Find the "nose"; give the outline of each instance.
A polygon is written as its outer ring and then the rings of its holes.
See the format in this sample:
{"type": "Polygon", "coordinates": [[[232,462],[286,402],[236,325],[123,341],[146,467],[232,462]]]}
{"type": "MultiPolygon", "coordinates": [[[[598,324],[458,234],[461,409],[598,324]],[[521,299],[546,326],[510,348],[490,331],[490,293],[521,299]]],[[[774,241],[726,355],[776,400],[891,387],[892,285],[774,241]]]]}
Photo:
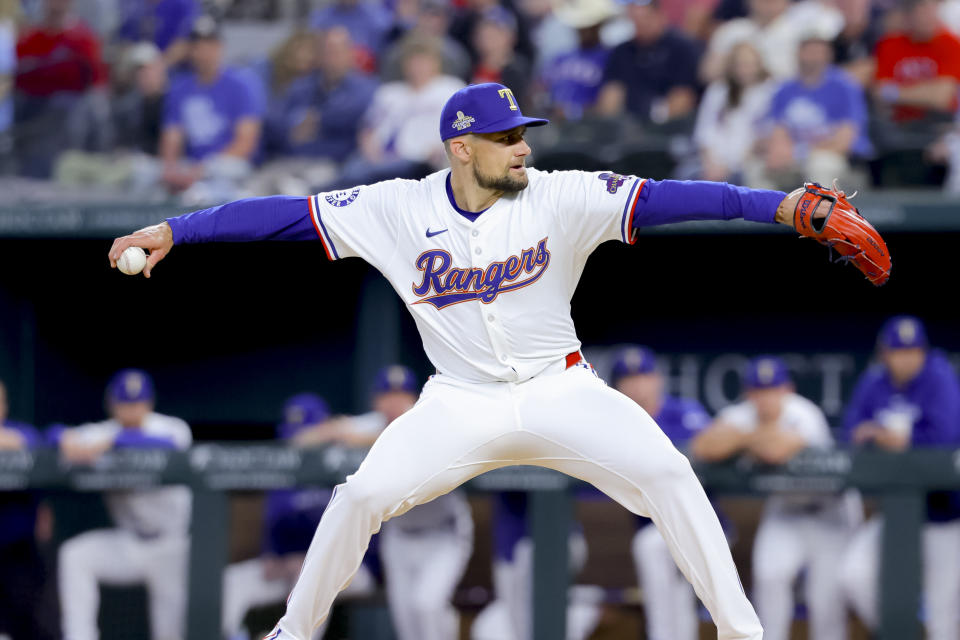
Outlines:
{"type": "Polygon", "coordinates": [[[525,140],[521,140],[516,149],[515,154],[518,157],[524,157],[530,155],[532,151],[530,147],[525,140]]]}

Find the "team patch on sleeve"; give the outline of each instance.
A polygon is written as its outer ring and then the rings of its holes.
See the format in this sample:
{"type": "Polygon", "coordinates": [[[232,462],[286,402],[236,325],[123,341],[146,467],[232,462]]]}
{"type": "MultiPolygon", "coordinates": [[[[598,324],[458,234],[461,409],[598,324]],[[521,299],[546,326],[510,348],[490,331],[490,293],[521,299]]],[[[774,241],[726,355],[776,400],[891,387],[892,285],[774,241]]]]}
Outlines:
{"type": "Polygon", "coordinates": [[[628,177],[615,173],[606,172],[598,174],[598,179],[605,181],[607,193],[616,194],[621,185],[628,179],[628,177]]]}
{"type": "Polygon", "coordinates": [[[325,196],[326,201],[331,205],[337,207],[344,207],[349,205],[356,200],[360,193],[360,189],[353,189],[333,192],[325,196]]]}

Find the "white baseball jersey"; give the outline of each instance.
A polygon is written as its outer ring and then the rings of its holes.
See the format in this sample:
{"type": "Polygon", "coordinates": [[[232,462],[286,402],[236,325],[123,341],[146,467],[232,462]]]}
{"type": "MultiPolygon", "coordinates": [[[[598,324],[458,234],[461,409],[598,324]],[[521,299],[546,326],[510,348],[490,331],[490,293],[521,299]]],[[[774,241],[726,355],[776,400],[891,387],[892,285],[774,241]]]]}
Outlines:
{"type": "MultiPolygon", "coordinates": [[[[191,495],[189,489],[175,486],[144,490],[108,492],[105,497],[108,510],[117,526],[144,536],[187,534],[189,527],[191,504],[191,495]]],[[[192,433],[187,423],[178,418],[150,412],[140,430],[145,435],[172,439],[178,449],[188,449],[192,441],[192,433]]],[[[87,424],[71,429],[70,433],[82,443],[92,445],[113,440],[125,428],[113,419],[87,424]]]]}
{"type": "MultiPolygon", "coordinates": [[[[784,398],[784,404],[781,416],[778,422],[780,428],[799,434],[809,447],[832,448],[834,444],[827,421],[821,409],[813,402],[797,394],[791,393],[784,398]]],[[[834,507],[833,514],[846,520],[850,517],[850,507],[847,498],[791,495],[774,495],[767,499],[766,513],[770,515],[795,512],[798,508],[817,506],[824,507],[834,507]]],[[[756,407],[747,400],[725,408],[717,414],[716,420],[746,432],[753,432],[757,427],[756,407]]]]}
{"type": "Polygon", "coordinates": [[[528,168],[529,186],[519,193],[503,195],[473,223],[455,210],[447,191],[448,169],[433,174],[421,181],[396,180],[313,196],[310,201],[312,219],[330,259],[359,256],[380,270],[402,297],[418,325],[426,353],[439,372],[466,382],[524,381],[543,371],[547,366],[580,347],[570,313],[570,303],[589,254],[606,240],[633,241],[632,216],[643,180],[630,176],[575,171],[545,172],[528,168]]]}

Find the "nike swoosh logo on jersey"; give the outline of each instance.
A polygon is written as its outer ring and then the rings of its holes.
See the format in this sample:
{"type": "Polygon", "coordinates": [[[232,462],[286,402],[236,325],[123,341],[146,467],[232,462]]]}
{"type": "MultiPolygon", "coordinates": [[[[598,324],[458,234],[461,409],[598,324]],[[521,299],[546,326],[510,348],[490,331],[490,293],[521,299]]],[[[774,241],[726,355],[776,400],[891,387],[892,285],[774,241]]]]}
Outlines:
{"type": "Polygon", "coordinates": [[[444,229],[439,231],[433,232],[431,232],[429,228],[426,231],[426,238],[430,238],[448,231],[448,229],[444,229]]]}

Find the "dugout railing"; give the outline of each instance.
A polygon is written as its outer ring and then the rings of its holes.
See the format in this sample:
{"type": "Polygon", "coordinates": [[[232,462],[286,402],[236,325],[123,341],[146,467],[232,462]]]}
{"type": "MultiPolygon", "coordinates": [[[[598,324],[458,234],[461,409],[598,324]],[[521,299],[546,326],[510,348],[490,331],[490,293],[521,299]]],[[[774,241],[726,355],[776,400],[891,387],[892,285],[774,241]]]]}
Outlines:
{"type": "MultiPolygon", "coordinates": [[[[161,450],[120,450],[109,452],[91,466],[68,466],[51,450],[0,452],[0,490],[53,489],[83,491],[100,491],[149,488],[166,484],[186,484],[194,490],[187,639],[196,640],[219,637],[221,578],[227,559],[229,530],[228,492],[238,490],[264,490],[302,486],[334,486],[357,468],[365,451],[336,447],[302,450],[271,445],[206,443],[184,453],[161,450]]],[[[729,464],[697,466],[697,471],[705,485],[715,493],[749,495],[780,493],[832,493],[852,486],[877,499],[885,519],[881,567],[881,640],[919,640],[920,542],[926,491],[960,489],[960,450],[914,450],[902,454],[812,450],[801,453],[783,467],[762,467],[745,458],[729,464]]],[[[467,484],[472,491],[522,490],[531,492],[530,524],[534,541],[534,639],[551,640],[565,637],[565,616],[556,613],[564,610],[569,579],[566,534],[572,514],[572,488],[579,481],[549,470],[532,467],[509,467],[479,476],[467,484]]]]}

